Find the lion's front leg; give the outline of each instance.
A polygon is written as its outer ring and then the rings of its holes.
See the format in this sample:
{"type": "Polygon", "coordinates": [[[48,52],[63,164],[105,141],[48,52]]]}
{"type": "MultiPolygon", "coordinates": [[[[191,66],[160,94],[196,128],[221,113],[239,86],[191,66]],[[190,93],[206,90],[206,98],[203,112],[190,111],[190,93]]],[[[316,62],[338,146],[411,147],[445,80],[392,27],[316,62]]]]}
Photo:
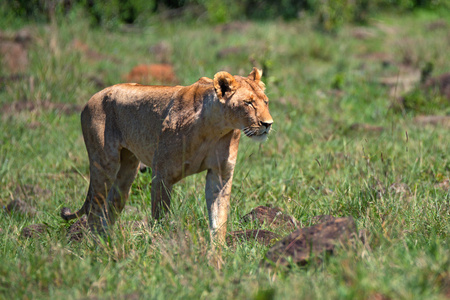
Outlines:
{"type": "Polygon", "coordinates": [[[227,229],[227,221],[230,203],[230,196],[232,184],[233,170],[222,174],[219,173],[210,169],[207,174],[205,192],[209,217],[209,225],[211,240],[215,243],[224,245],[227,229]]]}
{"type": "Polygon", "coordinates": [[[171,199],[172,184],[169,184],[167,180],[165,180],[159,176],[155,176],[152,181],[151,191],[152,213],[152,217],[157,220],[161,218],[165,212],[169,211],[171,199]]]}

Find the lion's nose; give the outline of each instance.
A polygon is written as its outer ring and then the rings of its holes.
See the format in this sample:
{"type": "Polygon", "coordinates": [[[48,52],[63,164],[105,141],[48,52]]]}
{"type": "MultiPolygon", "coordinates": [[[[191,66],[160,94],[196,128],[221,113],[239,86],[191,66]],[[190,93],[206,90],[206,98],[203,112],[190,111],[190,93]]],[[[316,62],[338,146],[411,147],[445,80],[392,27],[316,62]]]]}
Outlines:
{"type": "Polygon", "coordinates": [[[270,129],[271,125],[272,125],[273,121],[260,121],[261,126],[264,126],[268,129],[270,129]]]}

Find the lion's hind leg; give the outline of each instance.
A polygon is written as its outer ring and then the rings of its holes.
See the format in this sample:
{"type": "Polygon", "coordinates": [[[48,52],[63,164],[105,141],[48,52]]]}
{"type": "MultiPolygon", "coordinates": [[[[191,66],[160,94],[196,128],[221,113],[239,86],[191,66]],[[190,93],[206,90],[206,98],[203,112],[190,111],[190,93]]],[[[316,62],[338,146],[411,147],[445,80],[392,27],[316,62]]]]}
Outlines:
{"type": "Polygon", "coordinates": [[[107,196],[110,192],[117,173],[120,166],[118,160],[108,160],[108,164],[102,163],[103,164],[98,163],[98,160],[91,160],[90,171],[90,184],[85,203],[86,209],[86,213],[88,217],[88,222],[90,229],[94,232],[101,234],[105,233],[107,228],[111,225],[111,214],[108,208],[107,196]]]}
{"type": "Polygon", "coordinates": [[[120,168],[116,176],[116,178],[110,191],[107,198],[109,213],[109,222],[112,224],[117,220],[125,205],[128,199],[131,186],[136,176],[138,169],[139,161],[133,153],[127,149],[123,148],[120,153],[120,168]]]}

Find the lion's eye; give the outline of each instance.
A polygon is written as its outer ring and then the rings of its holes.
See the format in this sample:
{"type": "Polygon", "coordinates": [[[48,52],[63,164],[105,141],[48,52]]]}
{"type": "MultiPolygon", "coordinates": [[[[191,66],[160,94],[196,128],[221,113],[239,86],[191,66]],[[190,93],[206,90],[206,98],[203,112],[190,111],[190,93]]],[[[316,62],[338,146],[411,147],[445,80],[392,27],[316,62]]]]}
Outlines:
{"type": "Polygon", "coordinates": [[[249,106],[254,107],[251,101],[244,101],[245,105],[249,106]]]}

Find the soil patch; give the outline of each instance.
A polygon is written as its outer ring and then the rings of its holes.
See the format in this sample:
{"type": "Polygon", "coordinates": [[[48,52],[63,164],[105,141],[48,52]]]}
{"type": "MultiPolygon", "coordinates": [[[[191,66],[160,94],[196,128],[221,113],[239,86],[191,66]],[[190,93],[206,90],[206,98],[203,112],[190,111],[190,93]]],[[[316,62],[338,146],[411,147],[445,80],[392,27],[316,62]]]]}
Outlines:
{"type": "Polygon", "coordinates": [[[48,226],[44,224],[34,224],[23,228],[23,230],[21,232],[21,237],[26,238],[36,238],[43,234],[47,232],[47,230],[48,226]]]}
{"type": "Polygon", "coordinates": [[[142,64],[134,67],[129,73],[124,76],[124,79],[128,82],[134,82],[142,84],[153,84],[157,83],[168,84],[177,84],[178,80],[173,68],[171,64],[154,64],[146,65],[142,64]]]}
{"type": "Polygon", "coordinates": [[[303,265],[307,264],[311,259],[315,258],[322,259],[323,254],[333,254],[337,244],[346,244],[353,236],[357,236],[356,227],[355,223],[352,217],[338,218],[309,227],[298,229],[274,245],[266,254],[266,265],[288,266],[290,261],[296,264],[303,265]]]}
{"type": "Polygon", "coordinates": [[[450,101],[450,73],[446,73],[439,76],[427,79],[424,85],[424,89],[429,90],[435,90],[439,91],[440,94],[448,100],[450,101]]]}
{"type": "Polygon", "coordinates": [[[421,77],[421,70],[417,69],[404,65],[399,67],[398,74],[393,75],[395,76],[383,77],[379,79],[379,83],[390,88],[389,96],[394,98],[411,91],[415,88],[420,81],[421,77]]]}
{"type": "Polygon", "coordinates": [[[70,225],[67,231],[67,238],[71,241],[81,241],[84,235],[84,231],[89,230],[89,227],[87,223],[87,217],[83,216],[70,225]]]}
{"type": "Polygon", "coordinates": [[[43,189],[37,185],[34,185],[26,184],[24,185],[20,185],[16,186],[15,191],[15,195],[25,198],[36,197],[44,197],[49,196],[51,195],[51,191],[47,189],[43,189]]]}
{"type": "Polygon", "coordinates": [[[33,207],[28,203],[20,199],[13,199],[6,207],[6,212],[9,214],[13,214],[15,213],[23,215],[27,215],[31,217],[35,216],[37,213],[36,209],[33,207]]]}
{"type": "Polygon", "coordinates": [[[0,66],[11,74],[16,74],[23,73],[27,71],[29,65],[28,52],[27,47],[33,40],[31,32],[25,29],[23,29],[13,34],[8,34],[4,32],[0,32],[0,66]]]}

